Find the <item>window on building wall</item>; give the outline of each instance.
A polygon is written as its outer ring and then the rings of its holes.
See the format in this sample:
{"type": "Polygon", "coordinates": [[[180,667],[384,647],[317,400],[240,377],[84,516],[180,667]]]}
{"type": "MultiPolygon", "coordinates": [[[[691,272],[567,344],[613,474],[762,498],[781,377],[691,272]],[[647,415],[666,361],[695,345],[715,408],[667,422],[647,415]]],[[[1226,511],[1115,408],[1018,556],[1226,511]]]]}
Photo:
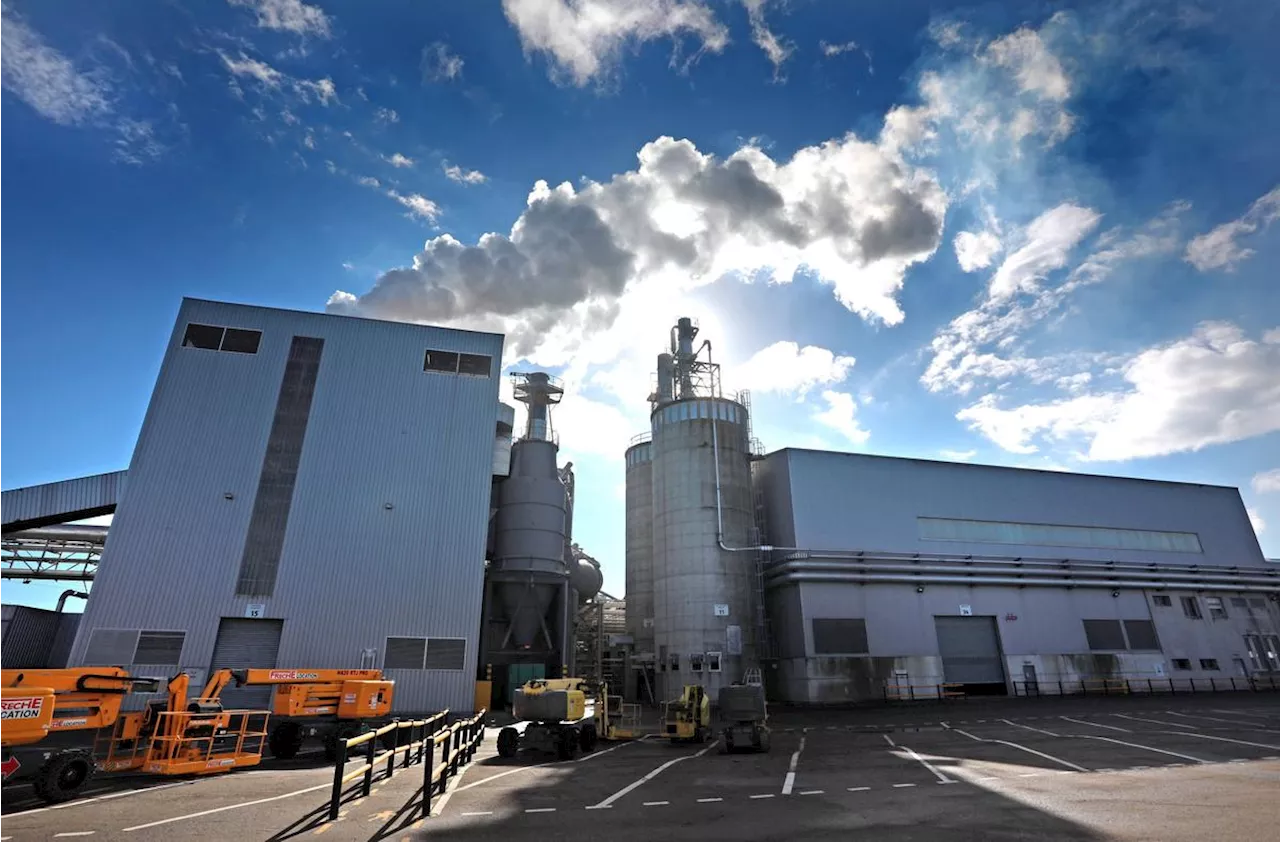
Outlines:
{"type": "Polygon", "coordinates": [[[670,653],[669,658],[669,669],[673,671],[678,671],[680,668],[680,657],[678,653],[670,653]]]}
{"type": "Polygon", "coordinates": [[[133,663],[147,665],[179,665],[185,636],[184,631],[152,631],[144,630],[139,632],[138,641],[134,654],[133,663]]]}
{"type": "Polygon", "coordinates": [[[1171,607],[1171,598],[1166,595],[1153,595],[1152,600],[1154,605],[1160,607],[1171,607]]]}
{"type": "Polygon", "coordinates": [[[424,371],[458,374],[459,354],[455,352],[436,350],[426,350],[424,358],[424,371]]]}
{"type": "Polygon", "coordinates": [[[492,372],[492,359],[489,355],[469,354],[459,354],[458,373],[462,375],[484,377],[490,377],[492,372]]]}
{"type": "Polygon", "coordinates": [[[837,618],[829,619],[815,618],[811,622],[813,636],[814,652],[819,655],[843,655],[866,654],[868,649],[865,619],[857,618],[837,618]]]}
{"type": "Polygon", "coordinates": [[[1263,644],[1259,636],[1255,635],[1244,635],[1245,646],[1249,659],[1249,663],[1251,671],[1256,672],[1264,669],[1263,644]]]}
{"type": "Polygon", "coordinates": [[[256,354],[259,348],[262,331],[251,330],[193,323],[188,323],[182,343],[183,347],[247,354],[256,354]]]}
{"type": "Polygon", "coordinates": [[[184,334],[183,347],[199,348],[209,350],[219,350],[222,340],[224,331],[224,327],[192,323],[188,323],[184,334]]]}
{"type": "Polygon", "coordinates": [[[1280,638],[1275,635],[1266,635],[1262,637],[1264,644],[1264,655],[1268,664],[1267,669],[1274,671],[1280,671],[1280,638]]]}
{"type": "Polygon", "coordinates": [[[1013,544],[1033,546],[1054,546],[1189,553],[1202,553],[1202,548],[1197,534],[1193,533],[1065,525],[986,521],[928,517],[918,517],[918,533],[921,540],[972,543],[1013,544]]]}
{"type": "Polygon", "coordinates": [[[465,662],[466,640],[462,638],[428,638],[426,642],[425,669],[432,670],[460,671],[464,669],[465,662]]]}
{"type": "Polygon", "coordinates": [[[721,672],[721,652],[706,652],[707,664],[707,670],[710,672],[721,672]]]}
{"type": "Polygon", "coordinates": [[[1205,604],[1211,619],[1227,619],[1228,615],[1222,599],[1220,597],[1208,596],[1205,599],[1205,604]]]}
{"type": "Polygon", "coordinates": [[[1183,596],[1181,602],[1185,616],[1192,619],[1201,619],[1202,615],[1197,598],[1192,596],[1183,596]]]}
{"type": "Polygon", "coordinates": [[[426,638],[414,637],[387,637],[383,669],[423,669],[426,646],[426,638]]]}
{"type": "Polygon", "coordinates": [[[1247,609],[1247,600],[1242,597],[1230,597],[1230,603],[1233,608],[1243,609],[1247,609]]]}
{"type": "Polygon", "coordinates": [[[1123,623],[1130,650],[1139,651],[1159,651],[1160,647],[1153,622],[1149,620],[1124,620],[1123,623]]]}
{"type": "Polygon", "coordinates": [[[1174,658],[1172,662],[1173,669],[1177,671],[1190,671],[1192,667],[1190,659],[1180,658],[1174,658]]]}
{"type": "Polygon", "coordinates": [[[1093,620],[1087,619],[1082,621],[1090,650],[1099,651],[1126,650],[1126,645],[1119,620],[1093,620]]]}
{"type": "Polygon", "coordinates": [[[690,670],[694,672],[699,672],[703,671],[704,657],[702,653],[691,653],[689,657],[690,670]]]}
{"type": "Polygon", "coordinates": [[[1249,597],[1248,602],[1251,610],[1255,610],[1260,613],[1265,612],[1266,606],[1264,597],[1249,597]]]}
{"type": "Polygon", "coordinates": [[[1201,670],[1208,671],[1217,671],[1220,669],[1218,661],[1215,659],[1207,658],[1203,658],[1199,661],[1201,670]]]}
{"type": "Polygon", "coordinates": [[[220,351],[249,354],[257,354],[262,334],[261,331],[227,328],[223,338],[220,351]]]}

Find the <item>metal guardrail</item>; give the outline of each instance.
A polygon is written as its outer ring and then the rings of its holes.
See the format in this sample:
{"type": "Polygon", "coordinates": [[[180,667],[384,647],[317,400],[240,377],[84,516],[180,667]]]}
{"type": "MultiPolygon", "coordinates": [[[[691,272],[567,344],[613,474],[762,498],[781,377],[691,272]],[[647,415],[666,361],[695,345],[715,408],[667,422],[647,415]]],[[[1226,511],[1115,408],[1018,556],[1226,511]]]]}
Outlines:
{"type": "Polygon", "coordinates": [[[886,683],[883,688],[885,701],[914,701],[960,699],[967,697],[963,684],[955,683],[925,684],[908,684],[886,683]]]}
{"type": "Polygon", "coordinates": [[[1099,695],[1168,695],[1221,692],[1280,692],[1280,675],[1267,676],[1191,678],[1120,678],[1060,680],[1013,681],[1014,696],[1025,697],[1099,695]]]}
{"type": "Polygon", "coordinates": [[[399,755],[403,752],[402,769],[417,764],[423,765],[422,802],[424,817],[430,817],[432,795],[438,786],[442,792],[451,777],[472,760],[484,734],[483,718],[486,712],[482,710],[469,719],[457,721],[447,727],[443,727],[449,712],[445,710],[426,719],[396,720],[378,729],[350,738],[338,741],[328,819],[333,822],[337,820],[345,784],[362,776],[361,797],[370,796],[375,770],[385,762],[384,780],[393,777],[399,755]],[[350,770],[346,767],[351,749],[367,744],[365,763],[350,770]],[[394,734],[393,747],[377,753],[378,740],[389,734],[394,734]],[[401,742],[401,733],[408,730],[408,742],[401,742]],[[441,746],[438,765],[436,746],[441,746]]]}

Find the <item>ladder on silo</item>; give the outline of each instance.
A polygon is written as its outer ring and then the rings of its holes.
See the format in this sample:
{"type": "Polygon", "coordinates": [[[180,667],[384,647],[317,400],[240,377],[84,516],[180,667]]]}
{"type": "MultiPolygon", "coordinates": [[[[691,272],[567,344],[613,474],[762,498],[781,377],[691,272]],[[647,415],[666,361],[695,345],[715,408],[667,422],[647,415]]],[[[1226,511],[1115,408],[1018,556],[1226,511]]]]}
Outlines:
{"type": "MultiPolygon", "coordinates": [[[[772,636],[765,598],[765,568],[771,555],[768,551],[761,549],[755,553],[755,584],[756,642],[757,660],[762,661],[771,660],[773,656],[772,636]]],[[[752,496],[756,546],[761,546],[765,543],[768,535],[766,511],[763,494],[752,471],[752,496]]]]}

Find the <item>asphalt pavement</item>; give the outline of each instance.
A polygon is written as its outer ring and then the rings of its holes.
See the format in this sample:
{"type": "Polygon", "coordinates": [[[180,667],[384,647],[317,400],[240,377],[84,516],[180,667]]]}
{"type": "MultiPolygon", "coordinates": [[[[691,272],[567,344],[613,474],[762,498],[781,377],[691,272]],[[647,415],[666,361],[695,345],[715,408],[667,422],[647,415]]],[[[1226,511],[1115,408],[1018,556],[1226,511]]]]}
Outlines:
{"type": "Polygon", "coordinates": [[[111,790],[56,808],[33,807],[7,794],[1,833],[6,841],[76,838],[144,840],[182,838],[278,841],[323,836],[333,840],[429,839],[486,840],[601,839],[620,840],[742,840],[907,839],[1253,840],[1274,840],[1280,827],[1280,696],[1225,695],[1188,697],[972,701],[923,707],[845,711],[782,711],[775,715],[772,750],[766,754],[725,753],[718,742],[689,746],[656,739],[610,744],[565,763],[544,756],[496,757],[492,730],[474,762],[434,802],[433,817],[421,814],[421,767],[411,767],[377,783],[368,799],[349,791],[336,823],[325,818],[332,768],[306,761],[192,781],[133,781],[145,791],[111,790]]]}

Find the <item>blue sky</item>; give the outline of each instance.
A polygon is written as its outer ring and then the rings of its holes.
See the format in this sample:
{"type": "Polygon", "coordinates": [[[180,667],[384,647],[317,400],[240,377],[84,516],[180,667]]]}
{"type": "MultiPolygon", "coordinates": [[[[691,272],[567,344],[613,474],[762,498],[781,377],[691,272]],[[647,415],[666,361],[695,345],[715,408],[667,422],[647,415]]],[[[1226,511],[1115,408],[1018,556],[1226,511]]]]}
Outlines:
{"type": "MultiPolygon", "coordinates": [[[[605,565],[607,590],[623,591],[622,449],[646,424],[650,371],[676,315],[698,317],[732,389],[751,389],[756,433],[768,448],[802,446],[1237,485],[1268,556],[1280,556],[1280,228],[1280,101],[1274,96],[1280,11],[1248,1],[1067,4],[826,3],[815,0],[512,0],[462,4],[180,0],[147,4],[5,2],[3,34],[3,486],[7,488],[126,467],[178,303],[182,295],[504,330],[511,367],[543,367],[564,377],[569,393],[554,419],[578,475],[577,539],[605,565]]],[[[58,590],[5,582],[5,600],[42,602],[58,590]]]]}

